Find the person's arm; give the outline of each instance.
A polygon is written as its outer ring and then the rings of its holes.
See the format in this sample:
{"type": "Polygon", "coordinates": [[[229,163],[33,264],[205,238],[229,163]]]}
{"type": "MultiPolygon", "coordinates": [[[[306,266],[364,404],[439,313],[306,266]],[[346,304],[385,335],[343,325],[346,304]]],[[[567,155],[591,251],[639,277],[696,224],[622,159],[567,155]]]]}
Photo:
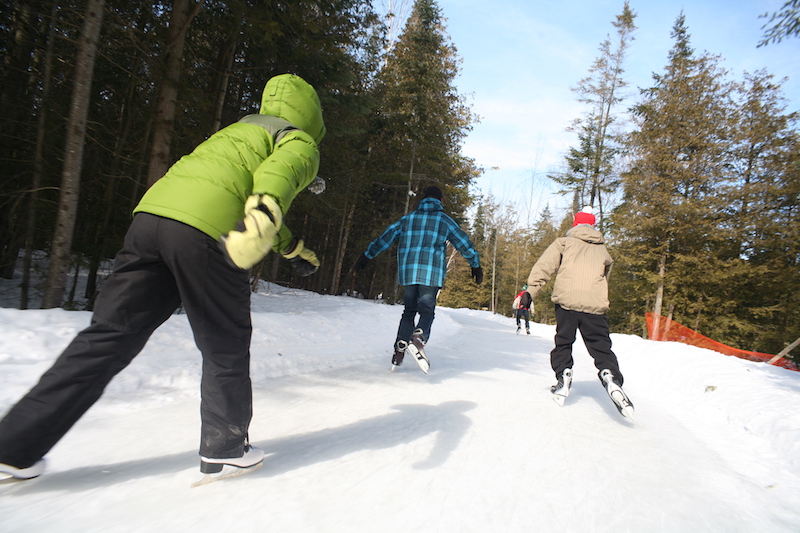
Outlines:
{"type": "Polygon", "coordinates": [[[369,260],[386,250],[399,238],[401,231],[401,226],[402,218],[385,229],[381,235],[369,244],[364,254],[369,260]]]}
{"type": "Polygon", "coordinates": [[[400,236],[403,218],[388,227],[384,231],[380,236],[369,244],[366,251],[361,254],[357,260],[353,268],[355,273],[357,274],[364,270],[368,264],[370,260],[390,247],[392,243],[396,241],[400,236]]]}
{"type": "Polygon", "coordinates": [[[449,219],[451,222],[447,239],[465,259],[472,268],[480,268],[480,261],[479,254],[467,234],[451,219],[449,219]]]}
{"type": "Polygon", "coordinates": [[[532,268],[527,281],[528,285],[527,290],[533,299],[552,277],[557,272],[560,265],[564,246],[561,239],[556,239],[545,251],[532,268]]]}
{"type": "Polygon", "coordinates": [[[481,284],[483,280],[483,270],[480,265],[480,261],[479,254],[471,241],[465,232],[451,219],[447,217],[449,224],[449,230],[447,239],[461,254],[471,267],[471,277],[477,284],[481,284]]]}
{"type": "Polygon", "coordinates": [[[253,174],[253,189],[245,204],[244,211],[244,230],[230,232],[221,238],[228,259],[239,268],[248,269],[262,259],[270,249],[283,253],[290,248],[294,240],[291,230],[283,224],[283,219],[296,195],[316,177],[319,165],[319,153],[316,144],[308,134],[300,130],[291,130],[276,143],[274,150],[256,169],[253,174]]]}
{"type": "Polygon", "coordinates": [[[266,194],[274,198],[284,215],[288,212],[290,206],[296,195],[311,183],[317,174],[319,166],[319,152],[316,144],[310,136],[301,130],[291,130],[283,136],[275,146],[274,150],[256,169],[253,174],[253,195],[266,194]]]}

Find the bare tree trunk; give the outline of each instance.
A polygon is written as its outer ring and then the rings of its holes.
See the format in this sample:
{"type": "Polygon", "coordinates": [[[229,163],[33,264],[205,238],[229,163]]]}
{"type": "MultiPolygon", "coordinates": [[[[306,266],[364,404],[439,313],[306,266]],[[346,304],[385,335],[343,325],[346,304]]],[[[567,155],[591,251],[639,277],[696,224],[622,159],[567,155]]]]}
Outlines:
{"type": "Polygon", "coordinates": [[[183,58],[185,39],[188,28],[202,6],[204,0],[174,0],[164,57],[165,69],[156,110],[156,116],[153,131],[152,146],[147,179],[148,188],[165,174],[170,164],[170,151],[173,132],[176,103],[183,58]]]}
{"type": "Polygon", "coordinates": [[[345,252],[349,238],[350,231],[352,224],[352,220],[357,203],[353,202],[342,223],[342,228],[340,234],[340,240],[337,252],[336,261],[334,268],[332,283],[332,295],[338,295],[339,281],[342,271],[345,252]]]}
{"type": "Polygon", "coordinates": [[[56,226],[52,244],[49,269],[41,308],[52,308],[60,306],[65,288],[78,202],[82,161],[91,88],[98,42],[104,11],[104,0],[89,0],[82,30],[78,43],[74,88],[69,117],[56,226]]]}
{"type": "Polygon", "coordinates": [[[493,229],[494,237],[494,242],[492,250],[492,280],[490,310],[492,314],[496,313],[496,287],[497,253],[497,229],[493,229]]]}
{"type": "Polygon", "coordinates": [[[237,23],[232,29],[225,44],[219,54],[217,64],[220,75],[219,79],[216,85],[216,91],[217,99],[215,107],[211,131],[215,132],[219,130],[221,126],[225,99],[227,94],[229,80],[235,57],[236,46],[239,43],[241,31],[241,21],[244,19],[243,14],[243,7],[241,3],[237,2],[235,15],[232,17],[237,23]]]}
{"type": "Polygon", "coordinates": [[[410,205],[410,201],[412,190],[412,185],[413,173],[415,156],[416,144],[415,139],[412,143],[412,152],[409,169],[408,180],[408,190],[406,191],[405,200],[404,214],[408,214],[410,205]]]}
{"type": "Polygon", "coordinates": [[[221,74],[217,92],[217,101],[215,106],[213,123],[210,131],[215,132],[219,130],[221,126],[223,109],[233,62],[234,61],[236,41],[231,40],[225,49],[220,60],[221,74]]]}
{"type": "MultiPolygon", "coordinates": [[[[97,295],[97,274],[100,263],[104,259],[101,255],[107,248],[109,228],[114,211],[119,208],[114,202],[114,197],[117,193],[120,181],[120,168],[123,148],[128,145],[128,141],[132,125],[132,114],[127,112],[125,120],[121,127],[121,131],[116,140],[112,159],[113,163],[110,170],[103,201],[104,209],[102,216],[95,228],[94,237],[95,248],[89,264],[89,271],[84,296],[87,300],[87,310],[93,310],[94,302],[97,295]]],[[[129,110],[132,106],[132,100],[135,90],[136,80],[131,77],[127,94],[127,102],[124,108],[129,110]]]]}
{"type": "Polygon", "coordinates": [[[656,296],[654,305],[653,330],[653,340],[659,340],[660,334],[659,328],[660,327],[663,299],[665,276],[666,252],[663,252],[660,258],[656,296]]]}
{"type": "Polygon", "coordinates": [[[51,9],[47,44],[46,49],[41,98],[42,103],[38,119],[37,136],[34,159],[34,168],[31,185],[31,190],[28,207],[25,243],[23,258],[22,275],[20,287],[20,300],[19,309],[23,310],[28,309],[30,277],[30,272],[35,235],[36,215],[36,206],[38,199],[38,194],[41,184],[41,177],[44,171],[44,145],[46,133],[47,107],[45,103],[49,97],[51,82],[53,55],[53,50],[56,36],[54,20],[58,10],[58,3],[54,2],[51,9]]]}

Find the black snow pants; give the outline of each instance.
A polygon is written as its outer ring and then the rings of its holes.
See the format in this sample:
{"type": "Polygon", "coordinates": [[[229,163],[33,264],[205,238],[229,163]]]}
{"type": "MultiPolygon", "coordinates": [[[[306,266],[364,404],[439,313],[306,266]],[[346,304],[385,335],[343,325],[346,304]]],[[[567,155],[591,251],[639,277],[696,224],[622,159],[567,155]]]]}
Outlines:
{"type": "Polygon", "coordinates": [[[556,325],[555,346],[551,353],[551,365],[558,379],[565,369],[573,367],[572,347],[576,339],[576,333],[579,328],[589,354],[593,357],[597,370],[610,369],[614,375],[619,378],[620,386],[624,380],[620,371],[617,358],[611,349],[610,332],[606,315],[599,315],[569,310],[563,308],[557,304],[555,305],[556,325]]]}
{"type": "Polygon", "coordinates": [[[202,357],[200,455],[221,458],[241,456],[252,414],[252,393],[249,369],[251,331],[249,274],[227,264],[217,242],[197,229],[170,219],[141,213],[136,215],[126,235],[123,247],[115,259],[114,270],[104,284],[97,300],[90,325],[79,333],[40,380],[0,421],[0,462],[23,468],[29,467],[44,456],[100,397],[107,384],[141,351],[154,330],[167,320],[182,302],[202,357]]]}

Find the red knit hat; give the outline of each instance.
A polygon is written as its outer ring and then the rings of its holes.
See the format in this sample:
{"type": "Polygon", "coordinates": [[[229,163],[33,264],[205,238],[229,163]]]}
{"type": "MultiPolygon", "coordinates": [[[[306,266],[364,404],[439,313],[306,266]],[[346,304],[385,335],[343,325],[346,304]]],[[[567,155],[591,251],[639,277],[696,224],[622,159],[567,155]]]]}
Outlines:
{"type": "Polygon", "coordinates": [[[575,214],[574,219],[573,227],[574,227],[580,224],[585,224],[594,225],[596,221],[595,217],[592,213],[592,206],[585,206],[583,210],[575,214]]]}

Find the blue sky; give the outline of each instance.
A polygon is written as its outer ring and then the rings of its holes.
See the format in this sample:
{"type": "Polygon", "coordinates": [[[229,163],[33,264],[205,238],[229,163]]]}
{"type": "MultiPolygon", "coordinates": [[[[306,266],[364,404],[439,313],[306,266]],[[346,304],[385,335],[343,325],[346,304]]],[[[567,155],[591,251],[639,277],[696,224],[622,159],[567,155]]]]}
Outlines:
{"type": "MultiPolygon", "coordinates": [[[[477,191],[493,194],[497,200],[518,204],[523,222],[534,222],[546,203],[560,217],[570,205],[568,200],[553,193],[556,188],[544,174],[559,170],[566,150],[576,142],[574,136],[565,129],[585,111],[571,90],[585,75],[598,54],[601,42],[616,32],[611,23],[622,11],[624,0],[437,0],[446,21],[446,29],[461,58],[461,74],[455,83],[460,93],[466,95],[474,113],[481,117],[463,146],[463,152],[486,171],[477,181],[477,191]]],[[[635,102],[639,87],[652,86],[652,72],[664,72],[668,52],[674,43],[669,32],[683,9],[694,51],[721,55],[721,66],[729,70],[731,79],[740,80],[743,72],[765,69],[777,78],[790,78],[782,87],[791,111],[800,110],[800,39],[793,38],[757,49],[765,20],[757,16],[778,10],[786,0],[694,0],[686,3],[674,0],[631,0],[630,6],[637,15],[635,39],[629,47],[625,75],[632,98],[625,105],[635,102]]]]}

